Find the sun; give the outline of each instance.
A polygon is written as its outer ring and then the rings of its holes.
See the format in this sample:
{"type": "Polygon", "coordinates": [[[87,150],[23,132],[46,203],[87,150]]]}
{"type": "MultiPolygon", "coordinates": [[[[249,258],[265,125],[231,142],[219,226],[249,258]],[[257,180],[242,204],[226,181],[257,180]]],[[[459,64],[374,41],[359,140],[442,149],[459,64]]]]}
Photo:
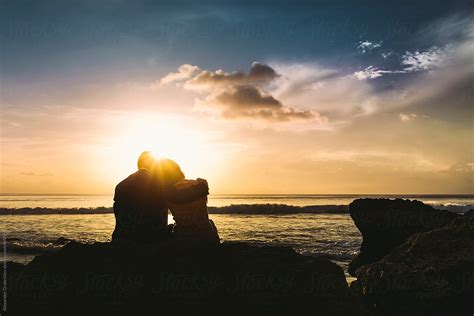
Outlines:
{"type": "Polygon", "coordinates": [[[187,177],[198,177],[201,170],[199,170],[208,156],[214,154],[209,151],[209,147],[206,141],[206,135],[197,128],[188,122],[184,122],[183,119],[150,114],[141,114],[126,119],[121,126],[121,132],[114,136],[109,148],[115,164],[122,170],[127,166],[128,172],[135,167],[138,156],[144,151],[151,151],[156,158],[168,158],[174,160],[181,166],[187,177]]]}

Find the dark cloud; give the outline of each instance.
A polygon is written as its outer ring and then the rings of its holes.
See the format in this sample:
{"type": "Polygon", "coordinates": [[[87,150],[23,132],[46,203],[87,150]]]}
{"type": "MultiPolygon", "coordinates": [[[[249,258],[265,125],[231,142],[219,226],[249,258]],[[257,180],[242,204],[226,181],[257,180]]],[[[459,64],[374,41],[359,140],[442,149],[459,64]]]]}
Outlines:
{"type": "Polygon", "coordinates": [[[215,99],[217,102],[224,104],[234,107],[253,108],[279,108],[282,106],[281,102],[277,100],[270,95],[265,95],[257,88],[251,85],[237,85],[232,87],[228,90],[226,90],[216,96],[215,99]]]}
{"type": "Polygon", "coordinates": [[[253,62],[247,74],[237,71],[228,73],[220,69],[214,72],[205,70],[201,72],[186,82],[187,85],[191,86],[195,85],[200,86],[204,85],[206,86],[210,86],[226,84],[237,84],[260,83],[267,83],[278,77],[278,75],[274,69],[267,65],[257,62],[253,62]]]}
{"type": "Polygon", "coordinates": [[[170,73],[159,81],[162,85],[171,82],[184,82],[183,88],[190,90],[195,90],[208,93],[206,97],[202,99],[197,99],[197,104],[201,105],[205,108],[213,108],[218,110],[221,117],[228,119],[245,118],[252,119],[256,118],[271,121],[306,120],[325,120],[319,114],[311,111],[301,110],[285,105],[269,93],[265,93],[262,89],[270,88],[268,84],[280,76],[273,68],[265,64],[257,62],[253,62],[247,73],[237,71],[233,72],[226,72],[221,69],[214,72],[206,70],[201,70],[196,66],[185,64],[179,67],[177,72],[170,73]]]}
{"type": "Polygon", "coordinates": [[[273,68],[267,65],[259,63],[259,62],[252,63],[252,64],[247,77],[252,80],[260,81],[258,80],[266,81],[270,81],[274,79],[279,76],[273,68]]]}
{"type": "MultiPolygon", "coordinates": [[[[161,79],[160,83],[178,82],[184,83],[183,88],[207,93],[205,97],[196,101],[197,106],[218,111],[221,117],[228,119],[243,118],[254,118],[272,121],[305,120],[311,120],[326,121],[318,113],[310,111],[298,109],[284,104],[265,90],[271,89],[270,83],[275,84],[277,79],[283,79],[273,68],[263,63],[253,62],[247,73],[238,71],[226,72],[221,69],[214,72],[207,70],[200,70],[199,67],[185,64],[179,67],[177,72],[173,72],[161,79]]],[[[335,73],[329,72],[315,76],[322,80],[333,77],[335,73]]]]}
{"type": "Polygon", "coordinates": [[[281,102],[270,95],[264,94],[261,90],[254,86],[250,85],[235,85],[210,97],[208,101],[212,105],[223,107],[222,116],[229,119],[246,117],[249,118],[257,118],[269,120],[284,121],[298,119],[308,120],[311,119],[320,119],[319,115],[310,111],[306,111],[298,110],[292,107],[284,106],[281,102]]]}

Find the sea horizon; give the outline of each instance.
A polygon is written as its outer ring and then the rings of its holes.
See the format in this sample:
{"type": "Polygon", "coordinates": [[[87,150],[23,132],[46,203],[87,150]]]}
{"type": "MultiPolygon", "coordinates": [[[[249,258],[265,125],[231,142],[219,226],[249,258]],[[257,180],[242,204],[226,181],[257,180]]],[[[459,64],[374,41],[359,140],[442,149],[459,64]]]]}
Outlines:
{"type": "MultiPolygon", "coordinates": [[[[360,198],[389,198],[393,199],[400,198],[405,199],[418,200],[422,202],[438,208],[458,208],[452,210],[456,212],[468,210],[474,203],[474,194],[345,194],[280,194],[210,194],[208,197],[208,206],[216,208],[234,205],[276,204],[301,207],[314,206],[326,206],[348,205],[354,200],[360,198]]],[[[113,194],[26,194],[0,193],[0,208],[5,209],[36,208],[41,208],[52,209],[59,208],[64,209],[87,208],[111,208],[113,205],[113,194]]]]}
{"type": "MultiPolygon", "coordinates": [[[[374,196],[473,196],[474,198],[474,193],[213,193],[209,195],[217,196],[228,195],[232,195],[237,196],[241,195],[250,196],[264,196],[268,195],[275,196],[286,196],[290,195],[301,196],[355,196],[359,195],[363,196],[367,195],[374,196]]],[[[68,196],[72,195],[77,196],[99,196],[112,195],[109,193],[34,193],[36,192],[28,193],[23,193],[7,192],[5,193],[0,193],[0,196],[18,195],[19,196],[27,195],[46,196],[68,196]]]]}

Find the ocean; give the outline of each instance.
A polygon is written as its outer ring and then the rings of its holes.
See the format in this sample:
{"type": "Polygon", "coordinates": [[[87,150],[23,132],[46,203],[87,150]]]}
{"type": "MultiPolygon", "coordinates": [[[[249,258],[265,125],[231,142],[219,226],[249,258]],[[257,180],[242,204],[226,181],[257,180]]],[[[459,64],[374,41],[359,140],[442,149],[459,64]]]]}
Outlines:
{"type": "MultiPolygon", "coordinates": [[[[233,214],[209,214],[217,227],[222,241],[243,241],[258,245],[277,245],[293,247],[296,251],[308,255],[328,258],[339,264],[347,271],[347,265],[357,253],[362,239],[360,233],[347,213],[323,213],[312,214],[305,213],[295,214],[267,214],[263,215],[233,214]]],[[[0,215],[0,231],[6,244],[6,253],[3,253],[1,260],[15,261],[23,263],[29,262],[36,255],[55,251],[63,245],[57,239],[64,238],[85,242],[110,241],[114,225],[114,214],[60,214],[26,215],[0,215]]],[[[416,199],[440,209],[447,209],[454,212],[462,213],[474,206],[474,195],[323,195],[210,195],[208,205],[217,208],[234,204],[281,204],[291,206],[320,206],[323,210],[325,206],[347,205],[355,199],[367,197],[378,198],[383,197],[416,199]]],[[[62,209],[111,207],[113,203],[111,195],[0,195],[0,209],[42,208],[51,209],[62,209]]],[[[168,222],[173,223],[171,214],[168,222]]]]}

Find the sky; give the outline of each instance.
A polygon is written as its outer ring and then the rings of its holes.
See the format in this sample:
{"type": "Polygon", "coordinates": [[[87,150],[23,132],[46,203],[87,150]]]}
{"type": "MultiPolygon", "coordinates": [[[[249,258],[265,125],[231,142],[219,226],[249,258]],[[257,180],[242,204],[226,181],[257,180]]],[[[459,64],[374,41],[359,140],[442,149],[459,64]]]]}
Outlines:
{"type": "Polygon", "coordinates": [[[212,194],[240,194],[425,193],[474,194],[473,116],[474,42],[473,6],[471,1],[226,1],[50,1],[0,1],[0,174],[0,193],[111,194],[118,182],[136,170],[136,159],[143,150],[153,150],[156,155],[175,159],[189,178],[207,178],[212,194]]]}

